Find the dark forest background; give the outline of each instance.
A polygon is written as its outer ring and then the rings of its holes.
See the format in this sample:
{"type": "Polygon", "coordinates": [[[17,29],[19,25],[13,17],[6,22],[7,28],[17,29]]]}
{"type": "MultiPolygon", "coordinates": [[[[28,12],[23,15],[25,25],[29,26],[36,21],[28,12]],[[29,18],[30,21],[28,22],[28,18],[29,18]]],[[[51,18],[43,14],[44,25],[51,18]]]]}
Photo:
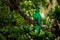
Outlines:
{"type": "Polygon", "coordinates": [[[0,40],[56,40],[54,39],[60,40],[59,38],[60,34],[60,0],[0,0],[0,40]],[[41,17],[42,15],[41,28],[42,26],[40,34],[39,33],[38,37],[35,37],[33,30],[34,32],[34,26],[33,28],[34,21],[32,16],[34,11],[34,10],[38,8],[38,5],[40,7],[39,11],[40,10],[41,17]]]}

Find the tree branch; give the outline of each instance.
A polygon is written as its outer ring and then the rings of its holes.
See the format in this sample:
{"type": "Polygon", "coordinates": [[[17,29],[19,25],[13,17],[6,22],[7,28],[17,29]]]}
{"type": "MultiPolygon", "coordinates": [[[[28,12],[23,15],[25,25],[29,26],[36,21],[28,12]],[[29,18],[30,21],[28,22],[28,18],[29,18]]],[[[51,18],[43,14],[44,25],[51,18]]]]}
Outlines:
{"type": "MultiPolygon", "coordinates": [[[[22,17],[29,22],[29,23],[34,25],[36,23],[34,19],[33,21],[28,15],[27,17],[26,13],[24,13],[19,5],[18,1],[16,0],[12,0],[14,1],[10,0],[10,1],[6,0],[7,6],[8,4],[8,6],[12,11],[15,10],[16,12],[16,9],[18,13],[19,12],[22,17]],[[12,1],[14,3],[9,2],[12,1]],[[16,2],[17,2],[17,3],[16,4],[16,2]],[[17,4],[18,4],[18,5],[17,6],[17,4]]],[[[42,26],[42,29],[44,29],[54,33],[55,34],[56,29],[54,28],[49,28],[46,26],[47,27],[42,26]]],[[[59,32],[58,33],[59,35],[59,32]]],[[[4,1],[5,1],[5,0],[4,0],[4,1]]]]}

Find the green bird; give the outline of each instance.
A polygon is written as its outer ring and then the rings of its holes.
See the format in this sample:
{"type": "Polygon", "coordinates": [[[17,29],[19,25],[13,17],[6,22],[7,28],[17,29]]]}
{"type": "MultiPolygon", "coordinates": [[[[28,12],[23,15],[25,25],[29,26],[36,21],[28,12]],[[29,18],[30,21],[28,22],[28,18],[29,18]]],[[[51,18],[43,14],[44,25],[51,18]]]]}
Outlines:
{"type": "Polygon", "coordinates": [[[36,22],[35,26],[34,24],[35,28],[35,35],[39,35],[41,27],[40,23],[41,25],[41,17],[40,13],[38,9],[37,8],[33,14],[33,18],[36,22]]]}

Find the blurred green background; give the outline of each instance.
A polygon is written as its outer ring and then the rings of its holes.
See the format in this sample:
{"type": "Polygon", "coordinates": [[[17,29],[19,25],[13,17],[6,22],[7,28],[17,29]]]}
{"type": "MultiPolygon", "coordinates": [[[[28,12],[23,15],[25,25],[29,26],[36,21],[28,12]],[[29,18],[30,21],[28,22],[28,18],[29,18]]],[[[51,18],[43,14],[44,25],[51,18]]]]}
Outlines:
{"type": "MultiPolygon", "coordinates": [[[[35,37],[34,32],[34,27],[25,20],[24,19],[20,14],[14,11],[10,11],[6,5],[1,1],[3,0],[0,0],[0,40],[34,40],[35,37]],[[31,33],[32,33],[32,34],[31,35],[31,33]]],[[[60,0],[54,0],[56,1],[51,0],[47,1],[49,0],[19,0],[21,1],[20,4],[21,8],[26,14],[27,15],[31,17],[32,18],[34,17],[32,17],[34,10],[38,8],[37,6],[38,6],[41,8],[39,9],[42,17],[41,25],[48,25],[46,26],[51,27],[52,26],[51,21],[52,18],[53,20],[55,13],[57,16],[57,20],[59,25],[60,23],[60,0]],[[39,2],[39,6],[38,4],[39,2]],[[52,6],[53,5],[55,6],[52,6]]],[[[36,39],[41,40],[55,40],[55,35],[47,30],[41,29],[41,31],[38,37],[36,37],[36,39]]]]}

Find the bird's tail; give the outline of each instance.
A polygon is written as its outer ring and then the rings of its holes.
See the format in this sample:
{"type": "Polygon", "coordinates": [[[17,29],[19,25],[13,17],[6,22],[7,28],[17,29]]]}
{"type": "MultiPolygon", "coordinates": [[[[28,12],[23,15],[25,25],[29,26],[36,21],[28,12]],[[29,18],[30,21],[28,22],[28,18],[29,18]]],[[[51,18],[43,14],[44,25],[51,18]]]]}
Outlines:
{"type": "Polygon", "coordinates": [[[41,27],[40,26],[36,26],[35,32],[36,36],[38,36],[40,32],[41,27]]]}

